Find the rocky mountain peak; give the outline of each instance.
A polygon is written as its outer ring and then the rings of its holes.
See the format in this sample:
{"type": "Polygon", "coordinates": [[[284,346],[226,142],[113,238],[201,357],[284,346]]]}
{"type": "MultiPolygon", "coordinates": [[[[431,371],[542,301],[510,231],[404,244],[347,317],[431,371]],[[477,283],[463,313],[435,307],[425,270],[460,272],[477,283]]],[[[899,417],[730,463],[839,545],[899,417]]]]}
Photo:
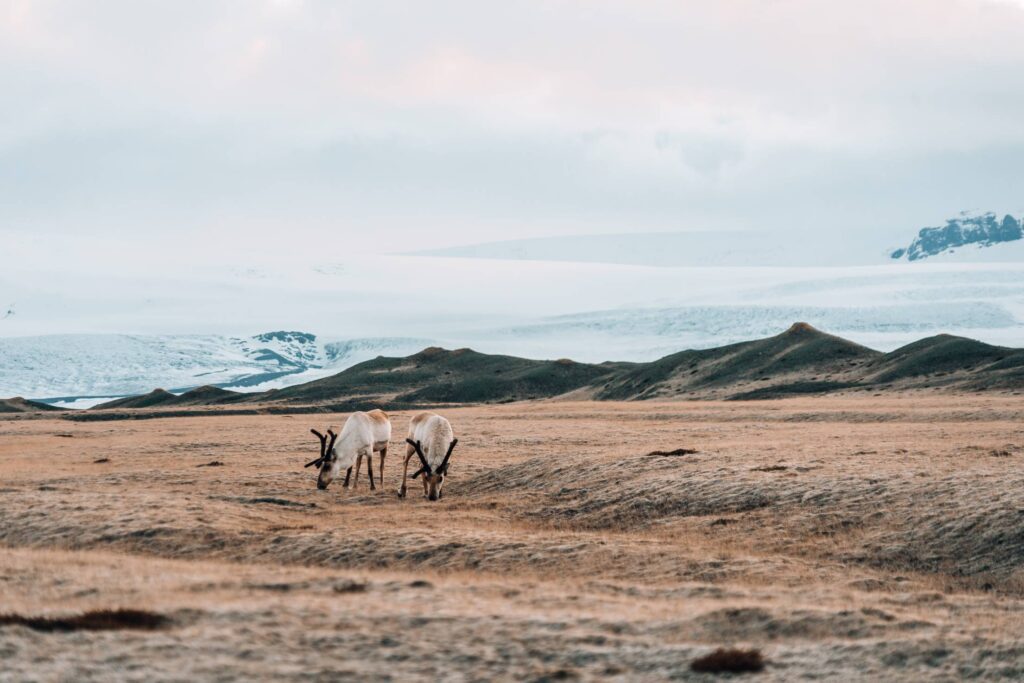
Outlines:
{"type": "Polygon", "coordinates": [[[1000,243],[1019,240],[1024,236],[1021,221],[1007,214],[1000,220],[994,212],[976,214],[962,212],[958,217],[947,220],[944,226],[923,228],[909,246],[895,250],[890,255],[892,259],[914,261],[923,259],[969,245],[987,247],[1000,243]]]}

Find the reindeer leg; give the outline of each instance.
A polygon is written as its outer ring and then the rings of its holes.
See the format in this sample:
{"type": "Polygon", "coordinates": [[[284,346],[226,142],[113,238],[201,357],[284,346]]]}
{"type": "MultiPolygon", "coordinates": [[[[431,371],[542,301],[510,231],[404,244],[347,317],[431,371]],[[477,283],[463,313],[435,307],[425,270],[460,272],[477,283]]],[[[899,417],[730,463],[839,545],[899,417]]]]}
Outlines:
{"type": "Polygon", "coordinates": [[[384,464],[388,449],[386,445],[379,453],[380,460],[379,465],[379,477],[378,479],[382,489],[384,485],[383,479],[384,469],[384,464]]]}
{"type": "Polygon", "coordinates": [[[344,484],[344,488],[348,488],[350,484],[350,480],[352,473],[352,467],[348,467],[344,484]]]}
{"type": "Polygon", "coordinates": [[[408,467],[411,457],[415,454],[415,450],[411,445],[407,445],[406,449],[407,451],[403,470],[402,483],[398,492],[398,496],[401,498],[405,497],[407,493],[407,484],[406,486],[408,471],[408,467]]]}
{"type": "Polygon", "coordinates": [[[372,453],[373,453],[372,449],[366,455],[367,459],[368,475],[370,483],[370,490],[375,492],[376,488],[374,481],[374,478],[372,460],[372,453]]]}
{"type": "Polygon", "coordinates": [[[358,482],[359,474],[361,467],[363,456],[362,451],[356,456],[355,470],[353,482],[353,491],[358,487],[358,482]]]}

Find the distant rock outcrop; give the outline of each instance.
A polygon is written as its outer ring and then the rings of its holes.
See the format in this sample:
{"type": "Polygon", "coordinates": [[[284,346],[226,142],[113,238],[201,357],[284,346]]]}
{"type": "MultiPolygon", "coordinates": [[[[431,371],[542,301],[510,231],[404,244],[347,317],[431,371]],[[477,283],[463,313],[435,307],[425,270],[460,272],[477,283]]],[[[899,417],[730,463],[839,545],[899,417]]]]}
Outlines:
{"type": "Polygon", "coordinates": [[[1019,240],[1024,236],[1021,221],[1007,214],[1000,222],[995,213],[990,212],[978,215],[973,215],[965,212],[956,218],[949,219],[944,227],[927,227],[920,230],[918,235],[908,247],[895,250],[890,255],[892,259],[914,261],[922,259],[969,245],[985,247],[1000,243],[1019,240]]]}
{"type": "Polygon", "coordinates": [[[316,341],[316,335],[314,334],[295,331],[276,331],[259,334],[253,337],[254,340],[262,342],[273,342],[311,344],[316,341]]]}

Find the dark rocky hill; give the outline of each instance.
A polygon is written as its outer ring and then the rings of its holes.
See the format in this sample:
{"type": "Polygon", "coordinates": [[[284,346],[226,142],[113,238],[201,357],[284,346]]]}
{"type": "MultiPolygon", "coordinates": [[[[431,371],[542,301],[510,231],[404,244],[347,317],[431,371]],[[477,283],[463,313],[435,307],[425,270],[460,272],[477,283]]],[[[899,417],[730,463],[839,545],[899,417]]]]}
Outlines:
{"type": "Polygon", "coordinates": [[[536,360],[480,353],[469,349],[448,350],[432,347],[407,357],[381,357],[358,364],[333,376],[279,390],[255,394],[238,393],[212,387],[200,387],[177,397],[163,390],[103,404],[96,408],[169,408],[231,405],[233,409],[257,409],[261,404],[272,410],[347,410],[377,406],[403,408],[444,404],[496,403],[536,399],[571,398],[604,400],[761,399],[840,392],[939,389],[953,391],[1024,391],[1024,349],[1005,348],[951,335],[932,336],[886,354],[818,330],[806,323],[796,323],[783,333],[772,337],[710,349],[682,351],[648,363],[579,363],[569,360],[536,360]]]}
{"type": "Polygon", "coordinates": [[[883,354],[844,339],[824,333],[805,323],[796,323],[786,331],[773,337],[713,349],[683,351],[621,373],[596,391],[595,398],[625,400],[689,397],[728,398],[752,391],[757,398],[784,387],[781,393],[792,393],[794,384],[802,387],[797,393],[838,388],[856,383],[859,367],[883,354]]]}
{"type": "Polygon", "coordinates": [[[380,357],[354,366],[334,376],[276,391],[266,396],[276,402],[319,402],[323,401],[372,399],[404,404],[504,402],[557,396],[589,385],[615,372],[614,366],[579,363],[569,360],[534,360],[508,356],[484,354],[468,349],[448,350],[432,347],[405,358],[380,357]]]}
{"type": "Polygon", "coordinates": [[[158,388],[147,394],[117,399],[96,405],[93,409],[134,408],[147,408],[173,404],[177,396],[161,388],[158,388]]]}
{"type": "Polygon", "coordinates": [[[917,341],[886,354],[867,366],[864,381],[875,385],[896,385],[906,388],[925,388],[947,386],[959,386],[966,389],[981,390],[1024,386],[1024,350],[995,346],[963,337],[942,334],[917,341]]]}
{"type": "Polygon", "coordinates": [[[152,408],[169,407],[219,405],[237,402],[250,398],[251,394],[246,394],[209,386],[203,386],[191,390],[180,395],[176,395],[163,389],[156,389],[148,394],[118,399],[97,405],[92,409],[152,408]]]}
{"type": "Polygon", "coordinates": [[[8,399],[0,399],[0,413],[24,413],[44,411],[60,411],[64,409],[54,406],[25,399],[21,397],[15,397],[8,399]]]}

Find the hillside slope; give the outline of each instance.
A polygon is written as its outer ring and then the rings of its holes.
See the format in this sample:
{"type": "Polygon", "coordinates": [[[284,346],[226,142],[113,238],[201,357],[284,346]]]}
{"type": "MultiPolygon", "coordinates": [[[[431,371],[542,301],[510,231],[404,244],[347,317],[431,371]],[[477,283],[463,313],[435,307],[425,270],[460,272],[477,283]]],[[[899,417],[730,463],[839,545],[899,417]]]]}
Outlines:
{"type": "Polygon", "coordinates": [[[164,405],[172,405],[178,396],[161,388],[158,388],[146,394],[117,399],[96,405],[93,409],[134,408],[147,408],[158,407],[164,405]]]}
{"type": "Polygon", "coordinates": [[[118,399],[94,406],[96,410],[131,408],[154,408],[188,406],[206,406],[233,403],[248,399],[251,395],[226,390],[210,386],[202,386],[179,395],[158,388],[147,394],[118,399]]]}
{"type": "Polygon", "coordinates": [[[45,411],[60,411],[64,409],[53,406],[25,399],[21,397],[15,397],[8,399],[0,399],[0,413],[23,413],[45,411]]]}
{"type": "Polygon", "coordinates": [[[349,400],[370,399],[400,403],[470,403],[503,402],[557,396],[591,384],[615,371],[615,366],[578,363],[570,360],[533,360],[508,356],[484,354],[467,349],[448,350],[431,347],[406,358],[381,357],[357,365],[331,377],[265,394],[260,399],[278,401],[307,403],[343,399],[349,400]]]}
{"type": "Polygon", "coordinates": [[[880,385],[898,385],[905,388],[927,388],[941,386],[951,386],[974,390],[1017,388],[1024,386],[1024,350],[990,345],[982,342],[957,336],[944,334],[920,340],[895,350],[877,359],[865,367],[864,382],[880,385]]]}
{"type": "Polygon", "coordinates": [[[623,373],[600,389],[594,397],[604,400],[627,400],[686,397],[731,398],[753,392],[752,398],[773,393],[810,393],[856,385],[858,370],[862,365],[879,357],[881,353],[835,336],[824,333],[805,323],[795,323],[787,331],[773,337],[712,349],[683,351],[623,373]]]}

